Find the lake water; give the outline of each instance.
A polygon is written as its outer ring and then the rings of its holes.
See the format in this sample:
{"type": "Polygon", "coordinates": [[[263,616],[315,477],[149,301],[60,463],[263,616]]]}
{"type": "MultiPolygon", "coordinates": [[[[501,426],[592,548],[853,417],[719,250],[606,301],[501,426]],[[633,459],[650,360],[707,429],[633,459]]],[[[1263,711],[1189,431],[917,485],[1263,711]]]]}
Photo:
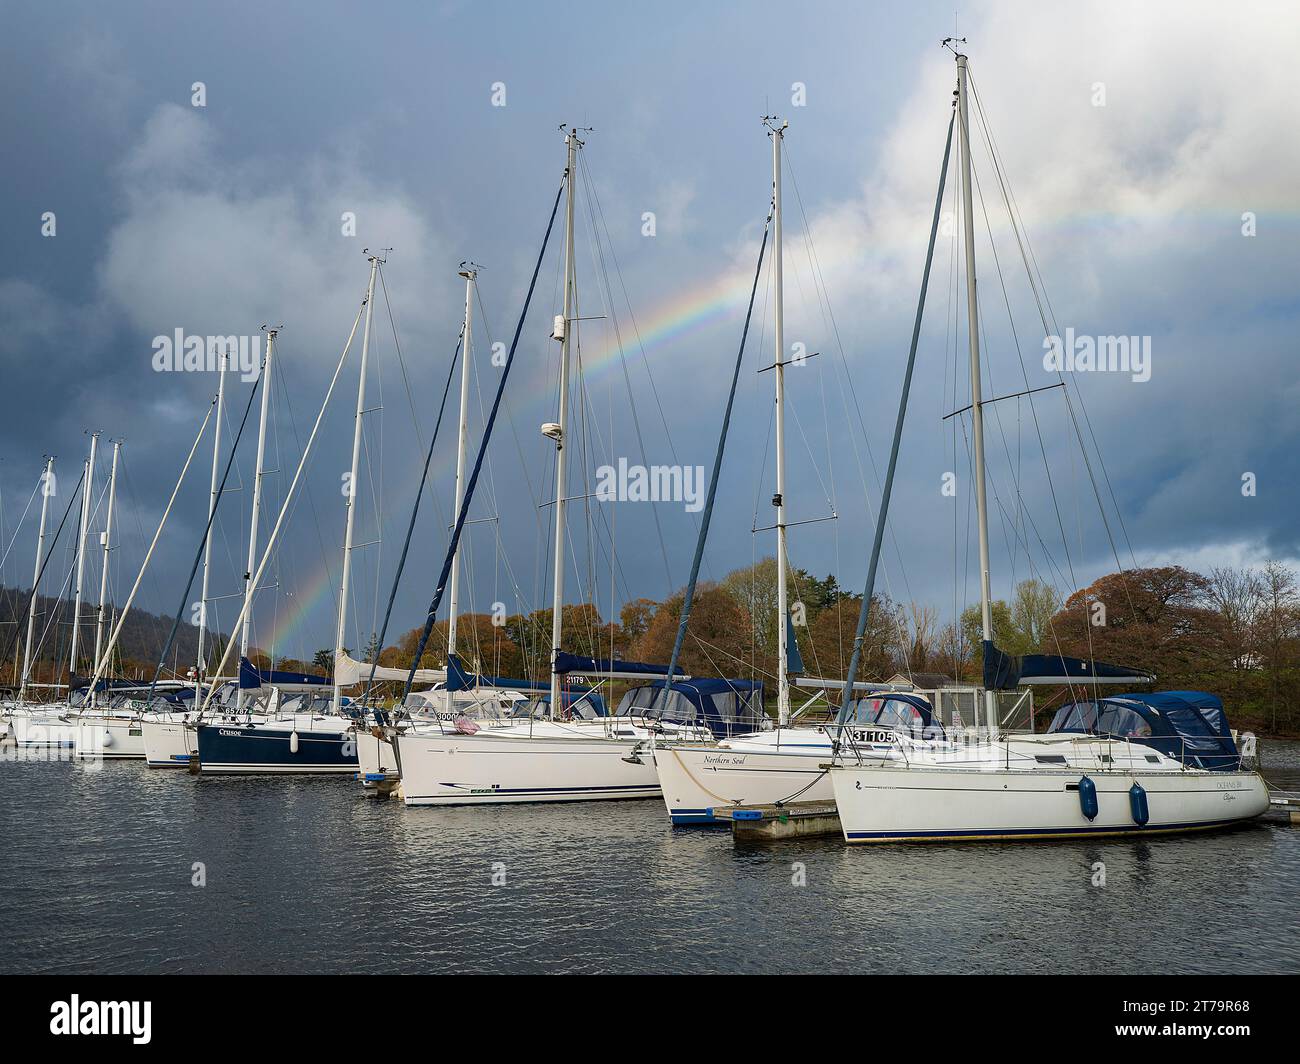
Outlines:
{"type": "MultiPolygon", "coordinates": [[[[19,761],[11,746],[0,761],[0,970],[7,973],[368,972],[1163,972],[1300,972],[1300,828],[1265,821],[1224,833],[1138,840],[846,848],[837,837],[737,847],[727,831],[671,828],[660,801],[449,809],[413,808],[365,797],[352,779],[201,778],[129,762],[88,765],[19,761]],[[1093,864],[1105,862],[1106,886],[1092,886],[1093,864]],[[192,885],[200,862],[207,885],[192,885]]],[[[1264,742],[1265,775],[1278,786],[1300,792],[1300,743],[1264,742]]]]}

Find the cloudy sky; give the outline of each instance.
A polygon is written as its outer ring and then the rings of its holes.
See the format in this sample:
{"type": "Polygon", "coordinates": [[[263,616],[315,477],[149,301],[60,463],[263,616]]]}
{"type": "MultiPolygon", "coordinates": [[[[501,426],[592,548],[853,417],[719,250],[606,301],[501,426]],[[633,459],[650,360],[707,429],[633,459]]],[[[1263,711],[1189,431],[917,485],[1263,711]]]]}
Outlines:
{"type": "MultiPolygon", "coordinates": [[[[37,502],[24,513],[46,454],[57,455],[59,518],[94,430],[124,442],[113,593],[122,600],[216,387],[214,374],[154,371],[155,336],[254,335],[280,322],[263,536],[280,504],[366,287],[365,247],[390,248],[373,326],[349,645],[361,646],[382,609],[464,308],[460,260],[482,263],[470,440],[475,447],[498,378],[489,342],[509,341],[564,164],[560,122],[588,127],[576,213],[582,348],[568,495],[590,493],[600,464],[710,465],[770,191],[771,150],[760,116],[786,118],[786,343],[819,355],[788,371],[787,504],[794,564],[861,585],[910,332],[955,77],[952,4],[639,4],[434,3],[11,6],[0,83],[7,161],[0,175],[0,364],[5,382],[0,454],[5,583],[29,584],[37,502]]],[[[1289,57],[1300,49],[1300,14],[1289,4],[965,4],[958,14],[984,119],[1029,241],[1050,328],[1149,344],[1149,381],[1121,372],[1067,372],[1070,406],[1057,389],[988,408],[995,594],[1034,574],[1068,592],[1121,560],[1206,566],[1300,556],[1294,455],[1300,443],[1297,367],[1300,140],[1289,57]]],[[[967,420],[942,417],[968,402],[964,300],[950,181],[890,524],[886,589],[950,612],[975,597],[967,420]]],[[[556,414],[559,233],[547,253],[472,521],[465,608],[548,606],[553,447],[537,431],[556,414]]],[[[255,612],[255,642],[292,657],[332,644],[360,343],[346,365],[255,612]]],[[[684,582],[699,520],[679,503],[577,503],[572,506],[568,599],[593,595],[604,612],[631,596],[663,597],[684,582]]],[[[981,123],[975,130],[977,260],[988,397],[1054,384],[1043,364],[1043,327],[981,123]]],[[[773,550],[771,464],[771,277],[765,268],[705,570],[716,578],[773,550]]],[[[443,432],[395,617],[397,633],[420,621],[442,561],[453,486],[454,434],[443,432]]],[[[139,601],[157,612],[175,611],[206,516],[210,436],[185,483],[139,601]]],[[[253,434],[244,440],[218,522],[210,587],[219,621],[234,620],[252,485],[253,434]]],[[[228,443],[251,386],[229,380],[228,443]]],[[[70,570],[63,540],[46,578],[56,586],[70,570]]]]}

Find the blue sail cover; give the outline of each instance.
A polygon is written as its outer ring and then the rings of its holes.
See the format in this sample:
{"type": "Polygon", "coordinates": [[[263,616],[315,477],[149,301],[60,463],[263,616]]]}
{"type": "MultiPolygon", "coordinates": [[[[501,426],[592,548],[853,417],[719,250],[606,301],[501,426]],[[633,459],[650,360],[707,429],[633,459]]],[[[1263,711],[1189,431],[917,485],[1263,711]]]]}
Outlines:
{"type": "Polygon", "coordinates": [[[241,657],[239,665],[239,689],[244,690],[258,690],[264,685],[286,687],[332,688],[332,680],[328,677],[296,672],[269,670],[260,670],[252,665],[246,657],[241,657]]]}
{"type": "Polygon", "coordinates": [[[667,676],[670,666],[617,659],[600,659],[575,655],[561,651],[556,656],[554,671],[559,674],[580,673],[604,674],[613,673],[652,676],[667,676]]]}
{"type": "Polygon", "coordinates": [[[1220,771],[1235,771],[1239,768],[1240,758],[1219,697],[1205,692],[1191,691],[1174,691],[1139,694],[1122,694],[1096,700],[1081,700],[1061,706],[1047,731],[1057,733],[1081,733],[1118,736],[1151,747],[1192,767],[1220,771]]]}
{"type": "MultiPolygon", "coordinates": [[[[103,677],[95,683],[94,692],[122,689],[147,689],[149,684],[143,681],[120,678],[103,677]]],[[[93,677],[74,676],[70,683],[70,691],[75,692],[89,689],[93,677]]]]}
{"type": "Polygon", "coordinates": [[[804,665],[799,648],[794,626],[789,616],[786,617],[787,651],[786,655],[787,673],[800,674],[804,672],[804,665]]]}
{"type": "MultiPolygon", "coordinates": [[[[537,681],[471,673],[467,671],[458,655],[453,654],[448,657],[446,686],[449,691],[468,690],[483,687],[523,691],[549,696],[551,684],[537,681]]],[[[584,699],[595,707],[598,715],[604,715],[604,701],[590,686],[569,683],[565,686],[563,699],[566,707],[584,699]]]]}
{"type": "Polygon", "coordinates": [[[481,687],[486,687],[535,692],[549,692],[550,684],[536,681],[470,673],[457,654],[448,655],[446,689],[452,691],[470,690],[481,687]]]}
{"type": "Polygon", "coordinates": [[[1145,670],[1060,655],[1010,655],[996,648],[991,641],[983,641],[983,684],[987,690],[1010,690],[1022,684],[1076,683],[1099,682],[1111,683],[1127,681],[1142,683],[1155,683],[1155,676],[1145,670]]]}

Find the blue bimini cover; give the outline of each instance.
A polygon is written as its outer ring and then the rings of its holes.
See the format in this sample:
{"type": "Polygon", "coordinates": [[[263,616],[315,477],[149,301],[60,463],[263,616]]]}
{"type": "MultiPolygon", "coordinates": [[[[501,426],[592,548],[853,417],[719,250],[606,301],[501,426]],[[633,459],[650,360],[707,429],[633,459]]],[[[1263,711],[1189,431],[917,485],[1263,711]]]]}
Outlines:
{"type": "Polygon", "coordinates": [[[847,722],[893,728],[920,738],[941,739],[945,736],[942,723],[934,717],[932,706],[925,698],[911,693],[881,692],[852,700],[847,722]]]}
{"type": "Polygon", "coordinates": [[[636,716],[682,724],[698,724],[708,727],[714,736],[721,737],[758,731],[766,721],[763,705],[763,683],[746,680],[715,678],[676,680],[666,692],[664,680],[656,680],[631,688],[623,697],[616,712],[620,716],[636,716]]]}
{"type": "Polygon", "coordinates": [[[1235,771],[1239,768],[1240,758],[1219,697],[1195,690],[1136,694],[1123,694],[1097,700],[1081,700],[1062,705],[1049,728],[1049,732],[1077,732],[1122,737],[1156,749],[1193,767],[1221,771],[1235,771]]]}

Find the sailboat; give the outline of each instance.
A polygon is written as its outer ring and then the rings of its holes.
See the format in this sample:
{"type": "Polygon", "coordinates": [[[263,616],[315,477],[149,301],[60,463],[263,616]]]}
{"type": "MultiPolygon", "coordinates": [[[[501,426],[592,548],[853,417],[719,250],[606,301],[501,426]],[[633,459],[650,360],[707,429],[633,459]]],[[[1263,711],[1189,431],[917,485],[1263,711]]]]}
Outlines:
{"type": "MultiPolygon", "coordinates": [[[[831,801],[831,784],[823,766],[832,753],[832,733],[823,726],[792,726],[792,687],[822,691],[840,682],[802,674],[804,669],[788,604],[788,572],[785,457],[785,374],[783,256],[782,165],[783,142],[788,124],[766,115],[764,123],[773,148],[771,210],[773,306],[775,405],[775,528],[777,535],[778,714],[776,727],[757,727],[701,742],[681,742],[658,735],[646,751],[655,764],[664,802],[674,825],[715,824],[737,805],[778,805],[792,801],[831,801]]],[[[928,703],[914,693],[889,694],[892,685],[854,683],[855,720],[881,728],[931,727],[928,703]]],[[[705,521],[697,554],[708,530],[705,521]]],[[[689,588],[684,614],[691,604],[689,588]]]]}
{"type": "Polygon", "coordinates": [[[39,592],[43,575],[50,556],[45,552],[50,498],[55,494],[54,457],[48,456],[38,484],[42,497],[32,589],[27,608],[26,631],[21,678],[16,702],[7,707],[5,715],[9,730],[20,749],[59,749],[72,747],[75,728],[66,718],[66,706],[30,701],[29,691],[33,690],[32,671],[37,644],[35,627],[39,592]]]}
{"type": "Polygon", "coordinates": [[[968,113],[969,59],[954,47],[957,71],[956,113],[961,160],[974,468],[979,541],[986,733],[969,742],[885,733],[867,735],[867,746],[879,746],[868,755],[849,729],[839,731],[837,755],[827,770],[847,843],[943,840],[999,840],[1164,833],[1210,829],[1243,822],[1264,812],[1269,804],[1266,786],[1258,772],[1244,771],[1219,699],[1200,691],[1100,696],[1095,686],[1103,679],[1122,682],[1129,678],[1065,656],[1030,655],[1021,661],[999,651],[993,643],[984,435],[968,113]],[[1029,679],[1056,680],[1093,691],[1071,701],[1058,713],[1049,732],[1035,735],[1000,735],[995,692],[1029,679]]]}
{"type": "MultiPolygon", "coordinates": [[[[566,151],[564,180],[558,196],[565,195],[564,312],[555,318],[551,337],[560,343],[559,421],[542,426],[542,434],[555,445],[555,522],[551,672],[548,698],[535,700],[541,715],[530,712],[522,719],[475,730],[391,729],[395,758],[401,775],[400,794],[407,805],[449,805],[600,800],[655,797],[660,792],[653,764],[637,755],[638,745],[665,728],[691,735],[703,734],[692,721],[646,720],[639,706],[625,698],[620,713],[606,717],[594,712],[589,720],[570,711],[585,704],[572,696],[562,654],[566,527],[566,478],[569,372],[576,313],[574,218],[577,154],[583,143],[576,128],[564,126],[566,151]]],[[[455,553],[491,429],[509,372],[551,230],[547,232],[476,461],[458,512],[452,541],[416,658],[420,657],[456,557],[455,553]]],[[[505,686],[499,677],[469,679],[470,688],[505,686]]],[[[618,663],[602,662],[598,671],[614,677],[618,663]]],[[[517,682],[516,689],[544,686],[517,682]]]]}
{"type": "MultiPolygon", "coordinates": [[[[144,754],[139,712],[143,704],[139,699],[145,689],[139,684],[100,680],[82,691],[82,708],[72,717],[75,721],[74,748],[78,759],[141,759],[144,754]]],[[[96,677],[106,674],[108,662],[104,649],[105,624],[117,477],[122,442],[118,439],[113,444],[105,527],[101,537],[102,557],[100,586],[95,625],[94,673],[96,677]]],[[[77,636],[86,530],[82,532],[78,547],[77,578],[77,604],[74,617],[72,662],[70,667],[75,674],[77,636]]],[[[92,436],[87,485],[93,484],[96,437],[92,436]]],[[[83,506],[83,517],[89,511],[83,506]]]]}
{"type": "MultiPolygon", "coordinates": [[[[85,548],[91,514],[91,499],[96,457],[100,432],[91,432],[88,457],[82,467],[73,569],[68,578],[73,580],[74,600],[67,692],[64,700],[43,704],[27,704],[25,695],[29,686],[37,594],[41,573],[50,560],[41,561],[46,525],[48,500],[53,491],[53,458],[48,459],[45,475],[41,522],[38,534],[37,569],[28,612],[27,648],[19,705],[12,714],[11,725],[18,747],[29,749],[75,749],[78,729],[77,716],[88,693],[77,680],[83,599],[85,548]]],[[[64,515],[65,523],[71,507],[64,515]]]]}
{"type": "MultiPolygon", "coordinates": [[[[107,639],[103,641],[107,583],[106,576],[101,581],[100,604],[96,643],[96,661],[93,674],[80,690],[80,708],[73,718],[77,727],[75,738],[76,756],[81,759],[143,759],[145,755],[141,725],[142,714],[147,705],[146,699],[157,687],[133,681],[113,680],[106,672],[151,560],[161,538],[181,488],[213,414],[215,398],[205,416],[188,454],[130,590],[107,639]]],[[[119,451],[115,444],[108,526],[103,536],[105,570],[111,548],[111,508],[119,451]]],[[[87,465],[86,485],[92,482],[93,461],[87,465]]],[[[79,583],[83,559],[78,558],[79,583]]],[[[88,512],[83,503],[83,516],[88,512]]]]}
{"type": "MultiPolygon", "coordinates": [[[[364,682],[367,696],[375,682],[412,680],[430,687],[406,695],[397,719],[385,711],[367,707],[352,728],[359,762],[358,778],[364,787],[387,795],[401,778],[391,730],[448,733],[505,722],[528,697],[520,690],[462,682],[449,686],[449,669],[417,668],[413,671],[357,662],[345,655],[335,662],[335,679],[342,687],[364,682]]],[[[402,576],[410,540],[442,419],[442,411],[458,357],[460,365],[459,408],[453,514],[463,506],[466,488],[470,382],[473,352],[473,318],[477,292],[478,265],[467,261],[461,263],[457,274],[465,280],[464,314],[458,345],[439,416],[429,443],[424,472],[414,504],[406,543],[394,576],[393,591],[378,642],[382,645],[391,614],[391,604],[402,576]]],[[[463,681],[467,674],[457,659],[461,553],[459,541],[454,550],[450,580],[447,648],[448,664],[463,681]]]]}
{"type": "MultiPolygon", "coordinates": [[[[203,682],[206,671],[205,640],[207,624],[214,515],[221,500],[222,486],[218,481],[226,379],[228,366],[227,355],[223,350],[218,366],[217,424],[214,439],[209,492],[208,522],[203,541],[203,574],[199,602],[197,650],[192,698],[181,700],[165,700],[163,705],[152,705],[142,719],[141,730],[146,762],[150,768],[186,768],[197,751],[196,738],[191,724],[203,695],[203,682]]],[[[253,499],[251,550],[255,551],[257,515],[261,485],[261,463],[264,444],[270,382],[267,370],[271,367],[276,330],[269,330],[266,353],[260,372],[262,395],[259,442],[253,499]]]]}
{"type": "MultiPolygon", "coordinates": [[[[256,694],[262,690],[262,677],[247,661],[251,628],[251,611],[255,588],[251,577],[258,563],[259,527],[263,505],[266,442],[278,328],[262,326],[267,335],[265,353],[257,379],[261,390],[247,559],[242,598],[244,606],[239,632],[239,677],[232,680],[208,675],[203,643],[206,626],[209,572],[214,518],[224,490],[224,477],[217,483],[219,439],[214,448],[208,520],[200,552],[204,572],[199,620],[199,647],[193,685],[187,692],[162,699],[145,713],[142,724],[147,764],[152,768],[188,768],[198,757],[197,722],[206,691],[216,691],[215,713],[218,719],[235,722],[266,711],[267,699],[256,694]]],[[[225,476],[229,475],[243,430],[242,422],[228,460],[225,476]]],[[[222,391],[218,391],[218,406],[222,406],[222,391]]],[[[325,678],[311,678],[323,685],[325,678]]],[[[295,673],[289,683],[300,679],[295,673]]]]}
{"type": "MultiPolygon", "coordinates": [[[[359,768],[353,728],[355,717],[345,711],[340,678],[257,669],[246,659],[249,620],[255,587],[268,561],[339,374],[363,315],[364,323],[349,480],[355,489],[345,495],[346,517],[341,585],[334,660],[339,661],[344,655],[356,513],[355,486],[358,482],[376,279],[383,257],[366,249],[370,267],[366,293],[291,486],[255,574],[251,570],[235,632],[229,640],[222,661],[228,660],[237,638],[241,641],[238,686],[233,714],[221,712],[221,707],[212,705],[215,692],[209,693],[195,725],[197,767],[200,774],[355,774],[359,768]]],[[[251,558],[256,544],[250,544],[251,558]]]]}

